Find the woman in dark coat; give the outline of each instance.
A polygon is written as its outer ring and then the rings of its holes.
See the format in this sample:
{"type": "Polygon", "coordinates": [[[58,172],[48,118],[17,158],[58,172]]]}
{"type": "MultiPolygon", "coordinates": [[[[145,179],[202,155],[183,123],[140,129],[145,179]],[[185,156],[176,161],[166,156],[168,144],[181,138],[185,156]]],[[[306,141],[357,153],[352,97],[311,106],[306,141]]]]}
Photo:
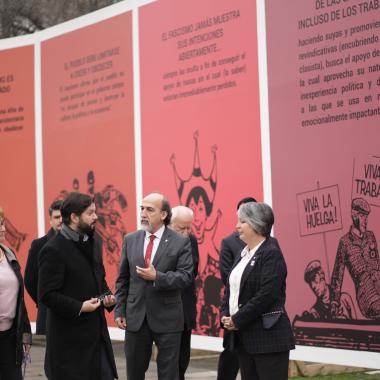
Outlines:
{"type": "Polygon", "coordinates": [[[4,212],[0,206],[0,380],[22,380],[21,366],[24,354],[29,351],[32,342],[31,335],[31,329],[27,313],[24,302],[24,286],[19,264],[13,251],[4,244],[5,238],[5,227],[4,212]]]}
{"type": "Polygon", "coordinates": [[[234,343],[238,354],[242,380],[284,380],[288,378],[289,350],[294,349],[294,339],[289,319],[285,310],[285,296],[287,269],[284,258],[276,240],[270,237],[270,233],[274,220],[272,209],[264,203],[256,203],[250,202],[240,206],[238,213],[238,222],[236,227],[240,237],[247,245],[236,260],[229,277],[221,313],[221,321],[224,328],[234,332],[234,343]]]}

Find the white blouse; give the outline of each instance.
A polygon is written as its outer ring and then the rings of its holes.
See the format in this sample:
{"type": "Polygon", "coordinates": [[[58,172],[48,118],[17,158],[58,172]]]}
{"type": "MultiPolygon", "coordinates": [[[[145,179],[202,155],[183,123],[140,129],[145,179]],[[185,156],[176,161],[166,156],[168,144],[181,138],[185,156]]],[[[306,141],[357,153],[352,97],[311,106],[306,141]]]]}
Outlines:
{"type": "Polygon", "coordinates": [[[230,293],[229,302],[229,306],[230,316],[236,314],[239,309],[238,302],[239,298],[241,281],[242,275],[246,267],[249,263],[253,266],[255,263],[254,256],[256,252],[265,240],[265,239],[250,250],[247,245],[241,253],[241,259],[231,272],[229,277],[230,293]]]}

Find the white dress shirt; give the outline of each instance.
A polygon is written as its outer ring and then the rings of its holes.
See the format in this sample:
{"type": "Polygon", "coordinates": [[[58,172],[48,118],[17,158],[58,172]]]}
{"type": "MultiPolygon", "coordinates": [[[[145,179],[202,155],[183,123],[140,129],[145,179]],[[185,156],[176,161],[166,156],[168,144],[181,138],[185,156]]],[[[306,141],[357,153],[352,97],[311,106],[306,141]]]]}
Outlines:
{"type": "Polygon", "coordinates": [[[160,242],[164,231],[165,229],[165,225],[163,225],[153,234],[152,234],[147,231],[145,232],[144,247],[144,259],[145,257],[145,256],[147,248],[150,238],[151,235],[155,235],[156,237],[153,241],[153,246],[151,258],[151,262],[153,262],[154,257],[158,248],[160,242]]]}
{"type": "Polygon", "coordinates": [[[239,298],[241,281],[242,275],[246,267],[249,263],[253,266],[255,263],[254,255],[258,249],[265,240],[265,239],[250,250],[247,245],[241,253],[241,259],[231,272],[229,278],[230,291],[229,304],[230,316],[236,314],[239,309],[238,302],[239,298]]]}

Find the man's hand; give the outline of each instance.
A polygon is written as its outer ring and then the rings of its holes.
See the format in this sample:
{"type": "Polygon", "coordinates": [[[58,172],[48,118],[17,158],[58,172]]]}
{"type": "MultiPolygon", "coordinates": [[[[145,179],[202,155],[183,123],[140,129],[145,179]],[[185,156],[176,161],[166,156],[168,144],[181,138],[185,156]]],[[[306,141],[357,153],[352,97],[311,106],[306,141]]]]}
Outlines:
{"type": "Polygon", "coordinates": [[[87,313],[95,311],[101,304],[101,301],[97,298],[92,298],[89,300],[87,300],[83,302],[82,307],[80,312],[83,313],[87,313]]]}
{"type": "Polygon", "coordinates": [[[115,319],[117,326],[121,329],[125,330],[127,328],[127,324],[126,319],[125,317],[119,317],[115,319]]]}
{"type": "Polygon", "coordinates": [[[138,266],[136,266],[136,271],[139,276],[144,279],[150,281],[155,281],[156,279],[156,271],[153,265],[148,260],[148,266],[147,268],[143,268],[138,266]]]}
{"type": "Polygon", "coordinates": [[[110,307],[114,305],[115,305],[116,301],[116,299],[114,295],[109,295],[104,297],[103,302],[104,307],[110,307]]]}
{"type": "Polygon", "coordinates": [[[232,317],[228,317],[224,316],[225,317],[222,317],[221,321],[223,324],[224,328],[230,331],[238,330],[235,325],[232,319],[232,317]]]}

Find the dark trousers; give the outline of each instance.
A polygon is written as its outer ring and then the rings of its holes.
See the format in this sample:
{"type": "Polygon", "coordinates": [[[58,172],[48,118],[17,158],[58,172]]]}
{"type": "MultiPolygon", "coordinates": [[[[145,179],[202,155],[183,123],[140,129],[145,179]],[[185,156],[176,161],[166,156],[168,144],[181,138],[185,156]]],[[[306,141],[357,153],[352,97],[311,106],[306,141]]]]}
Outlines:
{"type": "Polygon", "coordinates": [[[40,303],[38,305],[37,313],[36,332],[37,335],[46,335],[46,313],[47,315],[46,307],[44,304],[40,303]]]}
{"type": "Polygon", "coordinates": [[[237,376],[239,369],[239,362],[237,352],[233,350],[233,351],[226,347],[221,353],[219,357],[218,365],[217,380],[235,380],[237,376]]]}
{"type": "Polygon", "coordinates": [[[235,380],[237,376],[239,369],[239,362],[237,353],[235,349],[235,333],[224,329],[223,345],[224,349],[219,357],[218,366],[217,380],[235,380]]]}
{"type": "Polygon", "coordinates": [[[14,328],[9,330],[0,332],[0,380],[22,380],[22,375],[21,366],[16,366],[16,337],[14,328]]]}
{"type": "Polygon", "coordinates": [[[101,356],[100,360],[101,374],[101,379],[104,380],[113,380],[115,379],[113,371],[110,360],[107,353],[106,347],[104,342],[102,342],[101,345],[101,356]]]}
{"type": "Polygon", "coordinates": [[[289,351],[276,353],[258,354],[251,354],[246,351],[242,345],[239,345],[237,349],[242,380],[288,380],[289,351]]]}
{"type": "Polygon", "coordinates": [[[158,380],[178,380],[179,376],[178,364],[180,343],[181,337],[181,332],[171,333],[156,333],[151,330],[145,319],[139,331],[135,332],[126,331],[126,338],[125,347],[127,366],[127,380],[145,380],[145,373],[148,369],[152,351],[152,347],[153,341],[156,345],[158,350],[157,361],[157,374],[158,380]]]}
{"type": "Polygon", "coordinates": [[[179,378],[180,380],[184,380],[185,378],[185,373],[189,364],[190,360],[191,348],[191,334],[192,330],[188,330],[186,329],[182,332],[181,337],[181,342],[179,356],[179,378]]]}

